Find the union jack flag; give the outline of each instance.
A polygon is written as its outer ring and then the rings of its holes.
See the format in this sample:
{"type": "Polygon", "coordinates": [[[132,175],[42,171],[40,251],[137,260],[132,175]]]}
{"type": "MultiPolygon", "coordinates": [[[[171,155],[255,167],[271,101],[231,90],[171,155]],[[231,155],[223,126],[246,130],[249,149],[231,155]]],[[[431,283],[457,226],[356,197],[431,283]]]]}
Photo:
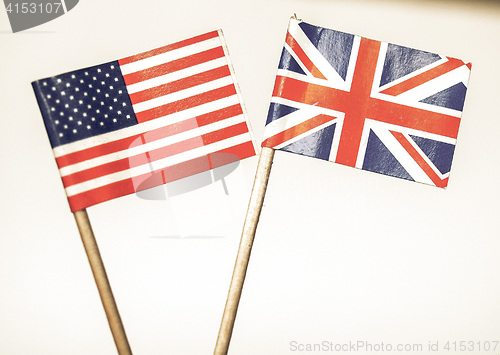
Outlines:
{"type": "Polygon", "coordinates": [[[291,18],[279,65],[264,134],[263,146],[331,161],[353,167],[441,187],[447,187],[470,71],[472,65],[461,60],[315,26],[291,18]]]}

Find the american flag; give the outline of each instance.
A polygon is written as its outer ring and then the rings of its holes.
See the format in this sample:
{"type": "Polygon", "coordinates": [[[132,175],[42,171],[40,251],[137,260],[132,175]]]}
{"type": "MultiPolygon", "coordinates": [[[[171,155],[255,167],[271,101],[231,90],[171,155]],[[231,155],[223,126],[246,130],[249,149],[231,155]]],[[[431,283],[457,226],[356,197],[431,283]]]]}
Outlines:
{"type": "Polygon", "coordinates": [[[32,82],[72,212],[95,204],[169,182],[252,156],[256,153],[245,112],[222,34],[219,30],[126,58],[32,82]]]}
{"type": "Polygon", "coordinates": [[[264,134],[263,146],[331,161],[353,167],[441,187],[447,187],[471,66],[461,60],[328,29],[291,19],[279,65],[264,134]]]}

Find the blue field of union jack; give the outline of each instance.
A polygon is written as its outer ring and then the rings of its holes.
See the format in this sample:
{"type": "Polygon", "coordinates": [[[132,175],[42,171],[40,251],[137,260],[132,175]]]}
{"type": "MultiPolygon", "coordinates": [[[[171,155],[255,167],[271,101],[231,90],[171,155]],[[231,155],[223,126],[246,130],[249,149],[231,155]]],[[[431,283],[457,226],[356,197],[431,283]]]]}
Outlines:
{"type": "Polygon", "coordinates": [[[447,186],[471,68],[471,64],[458,59],[370,39],[312,25],[295,19],[291,19],[280,61],[263,139],[262,146],[327,160],[353,167],[441,187],[447,186]]]}

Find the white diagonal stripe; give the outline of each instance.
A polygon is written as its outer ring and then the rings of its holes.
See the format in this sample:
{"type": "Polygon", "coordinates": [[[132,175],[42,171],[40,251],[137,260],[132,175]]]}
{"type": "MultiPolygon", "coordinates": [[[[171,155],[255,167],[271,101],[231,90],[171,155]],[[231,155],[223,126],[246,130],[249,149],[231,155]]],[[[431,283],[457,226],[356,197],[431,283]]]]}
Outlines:
{"type": "Polygon", "coordinates": [[[307,55],[312,62],[328,80],[333,82],[335,86],[345,88],[346,84],[342,78],[332,66],[324,57],[312,43],[297,23],[294,22],[290,24],[289,32],[307,55]]]}
{"type": "Polygon", "coordinates": [[[431,185],[435,185],[433,182],[409,154],[401,145],[393,135],[389,131],[384,129],[379,130],[373,129],[377,136],[390,151],[398,161],[408,173],[415,181],[431,185]]]}
{"type": "Polygon", "coordinates": [[[278,97],[273,97],[271,101],[274,103],[278,103],[297,108],[297,110],[289,114],[278,119],[274,120],[265,126],[263,141],[268,138],[304,122],[313,117],[322,114],[328,115],[334,117],[342,117],[345,115],[341,112],[335,111],[312,105],[303,104],[278,97]]]}
{"type": "Polygon", "coordinates": [[[426,82],[414,88],[402,93],[397,96],[398,99],[410,101],[419,101],[459,83],[463,83],[466,87],[468,83],[469,69],[464,65],[426,82]]]}

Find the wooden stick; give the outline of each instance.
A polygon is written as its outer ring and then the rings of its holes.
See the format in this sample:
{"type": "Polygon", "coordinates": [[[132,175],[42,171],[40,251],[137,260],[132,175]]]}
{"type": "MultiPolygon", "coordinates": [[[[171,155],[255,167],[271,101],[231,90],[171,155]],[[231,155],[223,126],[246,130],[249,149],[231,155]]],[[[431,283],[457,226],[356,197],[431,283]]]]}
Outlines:
{"type": "Polygon", "coordinates": [[[115,344],[120,355],[132,354],[122,322],[118,310],[106,273],[90,222],[88,215],[85,209],[73,213],[75,218],[80,234],[92,271],[99,293],[108,321],[114,340],[115,344]]]}
{"type": "Polygon", "coordinates": [[[240,242],[239,248],[236,259],[231,282],[223,315],[214,354],[219,355],[227,354],[236,316],[238,306],[249,261],[251,251],[264,199],[273,159],[274,155],[274,149],[263,147],[260,155],[253,187],[240,242]]]}

